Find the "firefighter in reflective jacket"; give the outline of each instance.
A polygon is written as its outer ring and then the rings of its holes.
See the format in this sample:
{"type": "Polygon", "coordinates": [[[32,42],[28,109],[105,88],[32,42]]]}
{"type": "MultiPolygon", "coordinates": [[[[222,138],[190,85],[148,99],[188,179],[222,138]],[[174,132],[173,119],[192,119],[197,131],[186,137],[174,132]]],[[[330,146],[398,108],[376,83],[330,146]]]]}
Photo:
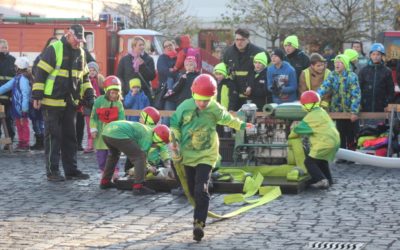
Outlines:
{"type": "Polygon", "coordinates": [[[90,177],[83,173],[77,169],[77,146],[75,125],[76,121],[76,107],[79,103],[90,106],[94,103],[94,92],[88,77],[88,69],[84,51],[80,46],[84,41],[84,28],[80,25],[76,24],[71,26],[65,35],[62,39],[54,43],[44,51],[42,57],[37,66],[37,72],[32,89],[33,104],[34,108],[39,109],[42,105],[45,124],[45,154],[47,179],[50,181],[62,181],[66,179],[86,179],[90,177]],[[59,168],[60,152],[64,170],[65,178],[59,173],[59,168]]]}

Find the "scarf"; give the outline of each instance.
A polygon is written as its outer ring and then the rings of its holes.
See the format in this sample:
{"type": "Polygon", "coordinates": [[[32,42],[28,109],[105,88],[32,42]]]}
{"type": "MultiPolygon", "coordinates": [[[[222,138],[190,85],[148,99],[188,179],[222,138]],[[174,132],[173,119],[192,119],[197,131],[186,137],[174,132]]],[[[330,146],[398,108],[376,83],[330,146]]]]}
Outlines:
{"type": "Polygon", "coordinates": [[[98,84],[98,80],[97,77],[89,77],[90,79],[90,81],[95,92],[96,97],[100,96],[101,94],[100,89],[98,84]]]}
{"type": "Polygon", "coordinates": [[[137,54],[136,52],[132,51],[131,50],[130,55],[131,55],[133,59],[132,60],[132,64],[134,72],[137,73],[139,72],[139,67],[142,63],[141,62],[140,64],[138,59],[144,54],[137,54]]]}
{"type": "Polygon", "coordinates": [[[177,57],[177,53],[174,49],[173,51],[168,51],[164,53],[168,56],[168,57],[172,59],[176,57],[177,57]]]}

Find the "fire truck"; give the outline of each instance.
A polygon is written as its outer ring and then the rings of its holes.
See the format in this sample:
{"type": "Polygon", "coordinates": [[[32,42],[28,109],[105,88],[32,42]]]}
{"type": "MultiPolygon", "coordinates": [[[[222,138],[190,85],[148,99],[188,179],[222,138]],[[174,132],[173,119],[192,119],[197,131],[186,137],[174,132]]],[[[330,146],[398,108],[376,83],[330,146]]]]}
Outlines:
{"type": "MultiPolygon", "coordinates": [[[[47,40],[51,37],[61,38],[72,24],[82,24],[85,28],[85,36],[86,42],[84,46],[91,54],[94,57],[100,68],[100,72],[104,75],[116,74],[119,60],[130,51],[132,41],[134,36],[142,36],[146,41],[146,50],[153,58],[156,64],[159,55],[163,53],[162,42],[166,37],[161,33],[153,30],[141,29],[124,29],[124,24],[120,18],[113,17],[109,14],[101,14],[98,21],[94,21],[89,18],[44,18],[31,16],[19,17],[9,17],[0,19],[0,38],[8,41],[11,54],[16,57],[25,56],[29,58],[31,65],[34,60],[43,50],[47,40]]],[[[211,72],[213,67],[219,60],[201,48],[202,64],[203,72],[211,72]]],[[[157,88],[157,82],[153,81],[153,88],[157,88]]]]}

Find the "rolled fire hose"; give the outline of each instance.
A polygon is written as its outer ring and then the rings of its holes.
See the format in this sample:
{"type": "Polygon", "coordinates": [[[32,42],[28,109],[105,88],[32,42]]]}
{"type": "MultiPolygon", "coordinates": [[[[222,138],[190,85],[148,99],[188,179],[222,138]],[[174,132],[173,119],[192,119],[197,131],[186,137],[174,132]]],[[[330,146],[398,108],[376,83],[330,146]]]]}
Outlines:
{"type": "Polygon", "coordinates": [[[400,158],[395,158],[376,156],[364,153],[349,150],[340,148],[336,154],[336,158],[355,162],[362,164],[367,165],[385,168],[400,168],[400,158]]]}
{"type": "MultiPolygon", "coordinates": [[[[222,219],[230,218],[247,211],[253,208],[260,206],[269,202],[277,198],[281,195],[280,187],[261,187],[263,179],[263,175],[257,174],[254,179],[248,176],[245,181],[243,190],[247,193],[243,194],[234,194],[228,198],[229,204],[235,202],[242,202],[251,203],[251,205],[245,206],[226,214],[221,215],[208,211],[208,216],[213,218],[222,219]],[[257,199],[252,200],[248,200],[248,198],[257,193],[257,190],[262,197],[257,199]]],[[[185,194],[189,202],[194,208],[195,204],[194,197],[190,194],[187,182],[185,175],[184,167],[182,164],[182,158],[180,155],[179,151],[175,150],[172,159],[179,179],[185,194]]],[[[173,145],[177,147],[177,143],[173,133],[171,133],[172,141],[173,145]]]]}

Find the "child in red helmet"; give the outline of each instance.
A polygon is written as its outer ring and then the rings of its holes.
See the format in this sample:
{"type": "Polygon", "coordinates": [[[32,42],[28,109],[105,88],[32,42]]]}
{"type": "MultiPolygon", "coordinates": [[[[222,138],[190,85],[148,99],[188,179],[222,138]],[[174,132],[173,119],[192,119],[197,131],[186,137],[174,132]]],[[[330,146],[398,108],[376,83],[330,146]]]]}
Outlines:
{"type": "MultiPolygon", "coordinates": [[[[109,123],[116,120],[124,120],[125,118],[124,109],[121,100],[121,83],[119,79],[115,76],[109,76],[104,80],[103,86],[105,91],[105,95],[100,95],[95,101],[92,110],[90,118],[90,129],[91,135],[94,141],[94,146],[96,150],[96,155],[98,166],[102,174],[104,171],[107,157],[108,153],[108,148],[104,142],[101,136],[104,126],[109,123]]],[[[118,178],[118,167],[113,175],[114,179],[118,178]]]]}
{"type": "Polygon", "coordinates": [[[304,108],[308,113],[299,124],[294,127],[289,135],[289,139],[296,138],[300,136],[309,136],[311,146],[309,154],[306,158],[304,163],[312,179],[312,186],[316,188],[328,188],[332,183],[332,179],[328,161],[332,161],[334,159],[340,144],[340,137],[335,125],[326,111],[320,107],[321,99],[317,92],[311,90],[303,92],[301,96],[300,101],[304,108]]]}
{"type": "MultiPolygon", "coordinates": [[[[176,111],[172,116],[170,122],[172,130],[176,139],[179,144],[180,152],[187,179],[190,194],[193,196],[195,201],[193,239],[200,242],[204,235],[203,229],[205,225],[209,205],[210,195],[208,192],[208,187],[211,171],[215,167],[218,157],[219,139],[216,130],[217,124],[228,126],[237,130],[245,129],[246,125],[250,127],[253,126],[234,117],[221,105],[214,99],[217,89],[217,85],[215,79],[210,75],[206,74],[202,74],[195,78],[192,87],[192,98],[185,100],[182,104],[178,106],[176,111]]],[[[174,151],[178,150],[176,146],[171,146],[174,151]]]]}
{"type": "Polygon", "coordinates": [[[116,186],[110,181],[115,167],[120,157],[122,151],[135,166],[135,182],[133,185],[133,195],[139,195],[154,194],[155,191],[145,186],[144,183],[146,164],[146,154],[152,146],[157,147],[161,147],[169,143],[170,129],[164,125],[158,125],[153,128],[150,127],[137,122],[123,121],[114,121],[105,126],[102,136],[105,143],[108,146],[110,153],[107,158],[105,170],[101,179],[100,188],[103,189],[112,188],[116,186]]]}

